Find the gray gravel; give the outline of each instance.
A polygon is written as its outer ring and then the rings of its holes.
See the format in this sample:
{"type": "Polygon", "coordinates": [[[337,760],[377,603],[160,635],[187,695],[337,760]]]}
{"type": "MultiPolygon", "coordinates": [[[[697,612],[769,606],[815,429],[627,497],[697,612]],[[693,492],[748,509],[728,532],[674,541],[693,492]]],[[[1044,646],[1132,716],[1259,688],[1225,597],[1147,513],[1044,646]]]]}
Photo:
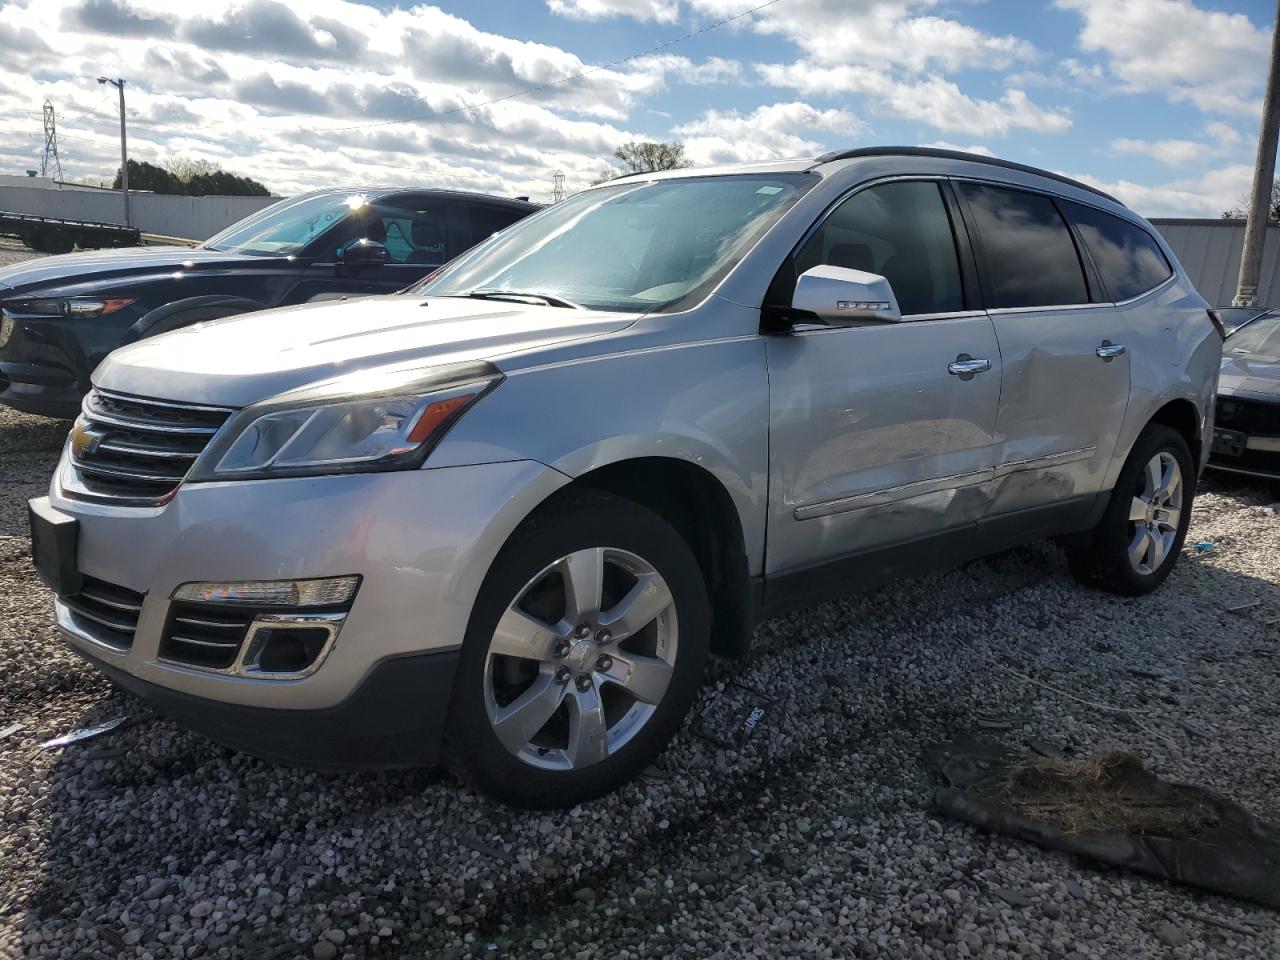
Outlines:
{"type": "Polygon", "coordinates": [[[710,957],[1275,958],[1280,956],[1280,917],[1261,909],[1110,869],[936,819],[928,808],[933,782],[920,763],[925,746],[980,727],[981,718],[1011,721],[1008,742],[1035,739],[1086,750],[1116,746],[1135,750],[1165,776],[1218,788],[1266,819],[1280,820],[1280,627],[1262,622],[1280,616],[1280,490],[1207,482],[1197,503],[1191,538],[1215,541],[1212,553],[1184,561],[1157,596],[1125,601],[1075,586],[1053,547],[1025,548],[954,572],[820,607],[762,626],[749,664],[716,663],[706,689],[735,680],[781,699],[741,749],[723,749],[685,732],[648,777],[607,799],[561,814],[523,813],[497,807],[438,773],[324,775],[276,767],[228,751],[159,718],[108,685],[60,645],[50,625],[48,594],[32,576],[19,506],[53,465],[66,426],[0,411],[0,482],[7,483],[0,551],[0,728],[19,721],[27,727],[0,741],[0,957],[541,957],[545,958],[710,957]],[[1090,701],[1149,709],[1142,728],[1020,680],[1003,669],[1015,669],[1090,701]],[[39,740],[124,714],[136,720],[112,733],[57,751],[39,751],[39,740]],[[1257,600],[1261,605],[1236,615],[1226,608],[1257,600]]]}

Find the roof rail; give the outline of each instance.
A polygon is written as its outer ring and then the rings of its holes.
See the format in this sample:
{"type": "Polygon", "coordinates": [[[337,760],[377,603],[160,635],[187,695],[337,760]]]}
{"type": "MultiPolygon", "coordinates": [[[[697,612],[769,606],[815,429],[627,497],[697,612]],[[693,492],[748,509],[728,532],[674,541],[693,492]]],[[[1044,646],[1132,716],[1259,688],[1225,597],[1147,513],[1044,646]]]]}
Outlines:
{"type": "Polygon", "coordinates": [[[1027,165],[984,155],[938,148],[903,146],[886,146],[848,149],[833,151],[817,157],[809,169],[836,160],[886,156],[913,156],[978,162],[1031,174],[1060,182],[1094,194],[1124,206],[1117,198],[1101,190],[1071,178],[1027,165]]]}

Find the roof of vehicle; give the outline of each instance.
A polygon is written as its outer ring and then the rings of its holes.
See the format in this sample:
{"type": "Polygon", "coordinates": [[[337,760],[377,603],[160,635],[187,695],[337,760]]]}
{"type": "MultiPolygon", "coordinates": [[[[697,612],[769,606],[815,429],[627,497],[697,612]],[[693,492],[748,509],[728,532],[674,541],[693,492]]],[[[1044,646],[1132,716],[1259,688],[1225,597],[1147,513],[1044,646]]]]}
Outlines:
{"type": "Polygon", "coordinates": [[[540,209],[542,205],[519,198],[498,196],[471,191],[431,187],[403,186],[374,186],[353,185],[347,186],[317,189],[294,196],[319,196],[329,194],[362,194],[375,199],[397,194],[428,194],[448,198],[477,201],[533,209],[540,209]]]}
{"type": "Polygon", "coordinates": [[[1065,176],[1038,168],[981,154],[936,148],[905,146],[879,146],[833,151],[817,157],[723,165],[699,168],[686,168],[649,174],[637,173],[627,174],[616,179],[644,176],[658,177],[755,173],[807,172],[837,161],[879,157],[903,156],[974,162],[1029,174],[1066,184],[1101,197],[1122,206],[1121,201],[1097,188],[1065,176]]]}

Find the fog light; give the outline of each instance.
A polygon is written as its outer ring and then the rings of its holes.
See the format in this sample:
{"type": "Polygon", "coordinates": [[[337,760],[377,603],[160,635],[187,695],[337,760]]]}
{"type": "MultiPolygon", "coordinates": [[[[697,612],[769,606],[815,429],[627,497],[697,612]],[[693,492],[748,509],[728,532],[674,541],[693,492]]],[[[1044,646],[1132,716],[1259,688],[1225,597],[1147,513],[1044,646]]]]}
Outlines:
{"type": "Polygon", "coordinates": [[[181,585],[173,593],[173,600],[192,602],[298,607],[339,606],[349,603],[356,593],[360,580],[359,576],[345,576],[333,578],[294,580],[226,582],[194,582],[181,585]]]}
{"type": "Polygon", "coordinates": [[[346,615],[342,613],[284,615],[260,614],[251,624],[245,643],[245,648],[236,668],[238,674],[269,679],[299,679],[310,675],[319,667],[332,648],[346,615]]]}

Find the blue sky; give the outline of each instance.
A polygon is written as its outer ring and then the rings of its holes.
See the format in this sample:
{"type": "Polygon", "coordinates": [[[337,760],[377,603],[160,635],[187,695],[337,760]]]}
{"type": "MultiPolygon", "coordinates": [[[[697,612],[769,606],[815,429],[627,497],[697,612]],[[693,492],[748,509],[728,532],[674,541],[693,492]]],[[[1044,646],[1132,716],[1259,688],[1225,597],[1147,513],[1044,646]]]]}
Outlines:
{"type": "Polygon", "coordinates": [[[260,0],[10,0],[0,3],[0,172],[29,170],[40,150],[40,106],[47,97],[58,111],[67,176],[94,182],[112,176],[116,162],[114,99],[93,81],[101,72],[128,78],[131,157],[155,161],[176,156],[204,159],[264,181],[278,193],[340,183],[429,183],[503,194],[549,195],[553,171],[563,170],[570,191],[607,169],[613,147],[632,139],[680,140],[699,163],[739,162],[878,143],[939,144],[987,152],[1056,170],[1104,186],[1147,215],[1215,216],[1248,190],[1274,5],[1265,0],[778,0],[742,18],[677,43],[672,41],[760,5],[765,0],[477,0],[428,4],[260,0]]]}

